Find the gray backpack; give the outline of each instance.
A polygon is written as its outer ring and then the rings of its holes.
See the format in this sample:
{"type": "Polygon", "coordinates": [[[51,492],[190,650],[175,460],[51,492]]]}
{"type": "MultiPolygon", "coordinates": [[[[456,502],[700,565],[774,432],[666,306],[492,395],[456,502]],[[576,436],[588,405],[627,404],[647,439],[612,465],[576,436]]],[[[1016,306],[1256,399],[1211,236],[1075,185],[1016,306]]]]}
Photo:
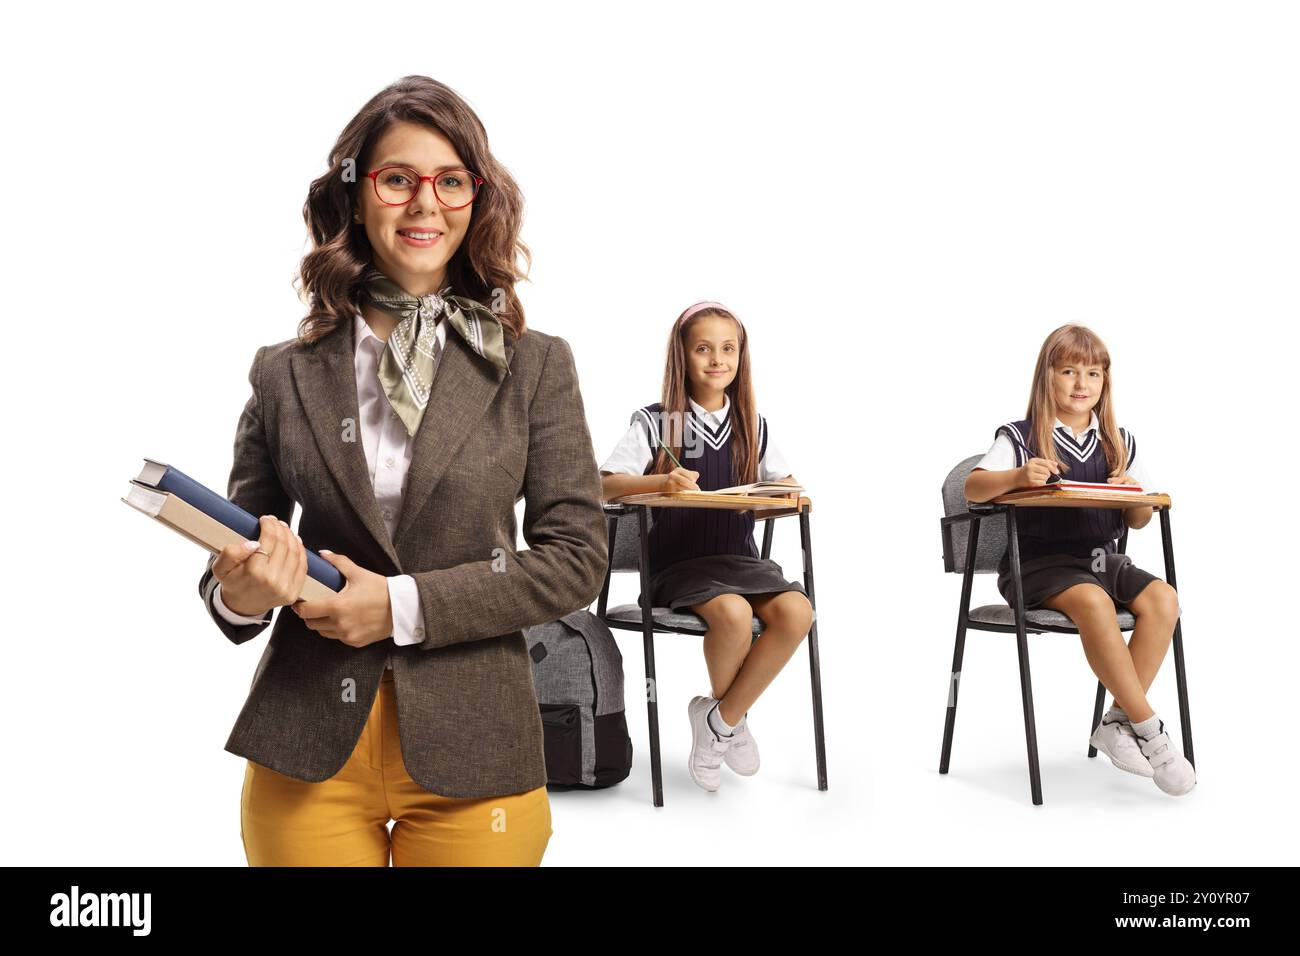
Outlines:
{"type": "Polygon", "coordinates": [[[622,657],[609,627],[587,609],[580,609],[556,621],[523,629],[532,662],[534,685],[543,724],[548,787],[562,789],[608,787],[628,777],[632,766],[632,745],[625,720],[622,657]]]}

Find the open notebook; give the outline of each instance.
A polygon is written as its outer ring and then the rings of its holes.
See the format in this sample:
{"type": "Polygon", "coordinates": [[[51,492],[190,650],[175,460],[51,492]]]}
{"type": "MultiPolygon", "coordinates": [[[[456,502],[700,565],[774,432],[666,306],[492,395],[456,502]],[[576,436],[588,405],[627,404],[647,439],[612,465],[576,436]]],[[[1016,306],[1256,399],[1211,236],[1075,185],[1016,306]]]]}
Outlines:
{"type": "MultiPolygon", "coordinates": [[[[721,494],[767,496],[777,496],[797,492],[801,494],[806,490],[801,486],[793,484],[785,484],[770,482],[759,482],[709,491],[701,491],[700,494],[721,494]]],[[[693,494],[694,491],[683,492],[693,494]]]]}
{"type": "MultiPolygon", "coordinates": [[[[1128,494],[1144,494],[1144,489],[1138,485],[1074,481],[1061,479],[1054,481],[1050,480],[1043,488],[1048,491],[1053,489],[1128,494]]],[[[1036,488],[1029,489],[1015,489],[1018,490],[1039,490],[1036,488]]],[[[1054,474],[1051,478],[1059,478],[1054,474]]]]}

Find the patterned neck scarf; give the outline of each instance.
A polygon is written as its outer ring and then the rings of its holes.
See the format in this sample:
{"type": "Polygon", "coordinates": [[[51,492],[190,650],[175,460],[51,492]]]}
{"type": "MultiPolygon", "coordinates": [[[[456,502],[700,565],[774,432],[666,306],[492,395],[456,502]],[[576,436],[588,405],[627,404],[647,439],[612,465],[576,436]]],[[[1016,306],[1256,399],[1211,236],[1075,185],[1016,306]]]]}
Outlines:
{"type": "Polygon", "coordinates": [[[499,319],[487,308],[474,300],[450,294],[451,287],[419,297],[411,295],[388,277],[380,275],[366,280],[363,285],[364,295],[376,308],[398,317],[398,323],[388,338],[380,363],[379,376],[390,403],[405,425],[410,437],[416,434],[428,403],[434,372],[441,355],[441,347],[436,337],[437,323],[445,319],[475,353],[509,372],[504,350],[504,331],[499,319]]]}

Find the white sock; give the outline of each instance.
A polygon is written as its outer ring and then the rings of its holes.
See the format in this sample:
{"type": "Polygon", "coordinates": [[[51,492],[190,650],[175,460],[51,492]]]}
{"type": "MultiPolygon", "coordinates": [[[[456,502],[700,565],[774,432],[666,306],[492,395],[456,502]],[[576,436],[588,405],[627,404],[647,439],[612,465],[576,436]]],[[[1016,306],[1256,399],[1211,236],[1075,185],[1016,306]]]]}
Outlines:
{"type": "Polygon", "coordinates": [[[1151,717],[1144,721],[1132,724],[1134,731],[1142,738],[1148,740],[1156,736],[1163,731],[1163,723],[1155,713],[1151,717]]]}
{"type": "Polygon", "coordinates": [[[1130,720],[1125,711],[1115,702],[1104,716],[1104,719],[1108,719],[1113,722],[1117,720],[1122,722],[1130,720]]]}
{"type": "Polygon", "coordinates": [[[708,715],[708,722],[710,727],[720,736],[732,736],[735,728],[724,721],[720,715],[720,702],[715,698],[709,698],[715,701],[708,715]]]}

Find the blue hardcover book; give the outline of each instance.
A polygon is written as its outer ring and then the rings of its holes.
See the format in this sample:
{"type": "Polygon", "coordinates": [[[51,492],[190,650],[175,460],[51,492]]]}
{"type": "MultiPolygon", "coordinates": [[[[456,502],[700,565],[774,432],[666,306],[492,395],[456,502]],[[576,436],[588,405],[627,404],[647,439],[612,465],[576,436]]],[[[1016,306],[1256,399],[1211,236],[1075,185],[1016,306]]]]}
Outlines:
{"type": "MultiPolygon", "coordinates": [[[[258,518],[169,464],[145,458],[146,464],[135,480],[163,492],[170,493],[249,540],[257,540],[260,536],[260,522],[258,518]]],[[[341,572],[318,554],[307,549],[307,575],[336,592],[344,588],[346,581],[341,572]]]]}

